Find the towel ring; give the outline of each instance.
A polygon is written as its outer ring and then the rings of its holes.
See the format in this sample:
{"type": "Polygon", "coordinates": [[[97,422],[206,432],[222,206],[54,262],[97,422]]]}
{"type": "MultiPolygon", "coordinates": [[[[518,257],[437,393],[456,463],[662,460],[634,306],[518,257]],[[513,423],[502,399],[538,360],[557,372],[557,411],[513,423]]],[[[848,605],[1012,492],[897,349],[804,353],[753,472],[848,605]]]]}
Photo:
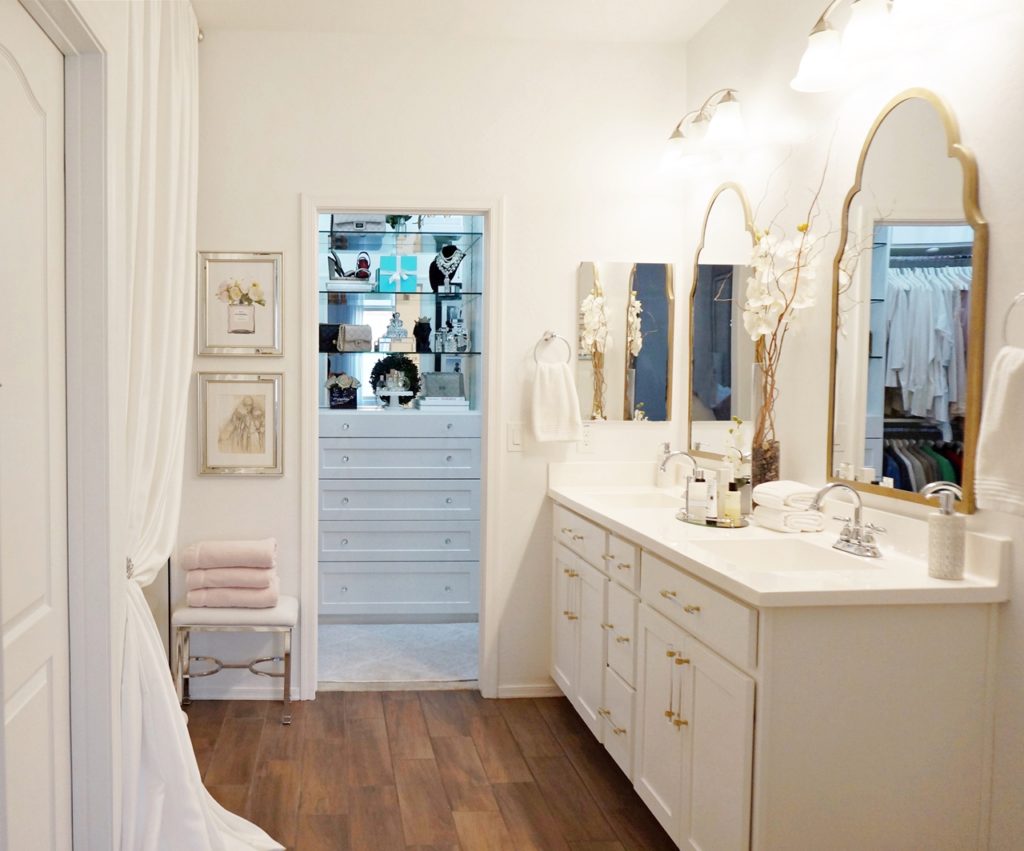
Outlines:
{"type": "Polygon", "coordinates": [[[569,342],[563,337],[551,331],[545,331],[542,337],[534,347],[533,354],[535,362],[539,364],[538,350],[541,345],[557,339],[561,341],[566,345],[567,351],[567,357],[566,364],[571,363],[572,359],[572,348],[569,342]]]}
{"type": "Polygon", "coordinates": [[[1003,334],[1003,341],[1004,345],[1009,345],[1009,323],[1010,317],[1016,307],[1024,302],[1024,291],[1016,295],[1006,313],[1004,317],[1003,334]]]}

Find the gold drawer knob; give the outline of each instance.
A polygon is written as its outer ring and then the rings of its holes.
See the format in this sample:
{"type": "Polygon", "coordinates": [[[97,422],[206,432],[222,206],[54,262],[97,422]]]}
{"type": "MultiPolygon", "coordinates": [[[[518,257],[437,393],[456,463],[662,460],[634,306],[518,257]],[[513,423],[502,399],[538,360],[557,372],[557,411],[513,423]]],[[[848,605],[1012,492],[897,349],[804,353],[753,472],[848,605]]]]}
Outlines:
{"type": "Polygon", "coordinates": [[[598,715],[604,717],[609,717],[611,713],[609,709],[605,708],[600,708],[596,711],[598,715]]]}
{"type": "Polygon", "coordinates": [[[613,734],[617,735],[623,735],[627,733],[626,728],[618,727],[613,725],[612,730],[613,734]]]}
{"type": "Polygon", "coordinates": [[[561,531],[562,534],[571,535],[573,531],[571,528],[567,527],[563,527],[562,526],[561,531]]]}
{"type": "Polygon", "coordinates": [[[679,655],[677,651],[671,650],[667,650],[665,655],[669,658],[674,658],[678,655],[679,655]]]}
{"type": "Polygon", "coordinates": [[[685,665],[690,663],[690,659],[686,658],[679,657],[675,659],[675,664],[679,666],[685,665]]]}
{"type": "Polygon", "coordinates": [[[695,605],[685,605],[684,608],[684,612],[690,614],[695,614],[700,613],[702,607],[695,605]]]}
{"type": "Polygon", "coordinates": [[[688,721],[680,718],[677,718],[672,721],[673,725],[677,728],[684,726],[688,726],[688,721]]]}
{"type": "Polygon", "coordinates": [[[572,621],[578,619],[578,615],[576,615],[571,613],[567,615],[568,620],[572,621]]]}
{"type": "Polygon", "coordinates": [[[632,567],[632,565],[628,563],[624,563],[620,562],[616,567],[620,570],[630,570],[632,567]]]}
{"type": "Polygon", "coordinates": [[[573,534],[575,535],[572,535],[572,540],[575,541],[583,541],[585,536],[577,534],[573,534]]]}
{"type": "Polygon", "coordinates": [[[613,624],[607,623],[603,623],[599,626],[604,630],[613,630],[614,628],[613,624]]]}
{"type": "Polygon", "coordinates": [[[661,597],[668,599],[675,599],[677,595],[677,592],[663,589],[659,592],[661,597]]]}
{"type": "MultiPolygon", "coordinates": [[[[630,639],[628,636],[616,636],[616,642],[621,644],[624,643],[629,643],[630,639]]],[[[678,664],[678,659],[677,662],[678,664]]]]}

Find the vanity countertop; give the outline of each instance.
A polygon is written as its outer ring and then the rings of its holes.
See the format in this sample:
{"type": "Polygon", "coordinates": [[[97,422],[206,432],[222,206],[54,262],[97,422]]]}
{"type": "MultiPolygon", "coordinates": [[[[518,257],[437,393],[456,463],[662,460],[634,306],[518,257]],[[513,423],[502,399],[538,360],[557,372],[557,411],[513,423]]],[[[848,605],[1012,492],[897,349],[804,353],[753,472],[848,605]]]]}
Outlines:
{"type": "Polygon", "coordinates": [[[903,544],[899,550],[892,544],[892,535],[881,536],[882,559],[863,558],[833,550],[838,528],[832,525],[817,533],[780,533],[753,524],[741,529],[720,529],[689,524],[675,519],[676,508],[665,505],[677,491],[660,491],[649,486],[629,485],[619,487],[551,482],[547,493],[555,502],[590,519],[648,551],[749,604],[760,607],[982,603],[1002,602],[1008,599],[1009,539],[968,531],[965,579],[956,582],[930,578],[926,570],[926,522],[866,509],[867,518],[889,526],[903,544]],[[766,563],[766,553],[772,553],[776,567],[766,563]]]}

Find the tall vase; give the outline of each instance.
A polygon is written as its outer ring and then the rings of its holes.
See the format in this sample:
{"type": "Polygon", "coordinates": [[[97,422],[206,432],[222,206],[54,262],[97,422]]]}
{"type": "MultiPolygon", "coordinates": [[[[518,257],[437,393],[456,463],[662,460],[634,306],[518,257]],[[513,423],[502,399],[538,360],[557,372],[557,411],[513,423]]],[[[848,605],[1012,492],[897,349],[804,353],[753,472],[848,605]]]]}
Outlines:
{"type": "Polygon", "coordinates": [[[779,480],[779,465],[780,445],[778,440],[770,440],[761,445],[754,445],[752,449],[751,480],[754,487],[764,482],[779,480]]]}

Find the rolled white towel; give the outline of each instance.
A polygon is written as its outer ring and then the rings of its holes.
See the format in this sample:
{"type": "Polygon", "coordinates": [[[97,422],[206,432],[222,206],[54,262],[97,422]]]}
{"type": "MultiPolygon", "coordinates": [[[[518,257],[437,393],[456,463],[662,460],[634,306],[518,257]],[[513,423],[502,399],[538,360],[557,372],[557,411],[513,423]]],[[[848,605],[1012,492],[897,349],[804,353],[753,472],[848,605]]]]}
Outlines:
{"type": "Polygon", "coordinates": [[[269,538],[260,540],[220,541],[201,541],[186,548],[182,554],[182,563],[185,570],[237,567],[246,567],[268,569],[276,567],[276,539],[269,538]]]}
{"type": "Polygon", "coordinates": [[[759,505],[753,510],[753,517],[760,526],[782,532],[814,532],[821,531],[824,527],[824,517],[819,511],[795,510],[781,510],[759,505]]]}
{"type": "Polygon", "coordinates": [[[818,490],[804,483],[788,480],[778,480],[759,484],[751,491],[754,504],[780,510],[788,510],[793,509],[804,510],[810,507],[818,490]]]}

